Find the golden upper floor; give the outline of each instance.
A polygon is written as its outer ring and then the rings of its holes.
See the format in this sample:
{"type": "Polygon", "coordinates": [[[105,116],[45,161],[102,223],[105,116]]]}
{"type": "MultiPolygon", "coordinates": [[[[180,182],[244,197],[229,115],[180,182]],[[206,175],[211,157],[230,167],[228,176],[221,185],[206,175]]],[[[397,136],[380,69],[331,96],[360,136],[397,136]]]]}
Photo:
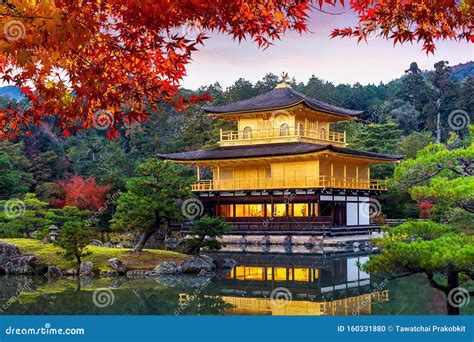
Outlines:
{"type": "Polygon", "coordinates": [[[317,188],[361,189],[366,190],[386,190],[385,181],[371,179],[370,170],[371,165],[397,162],[402,156],[388,155],[378,153],[357,151],[331,145],[320,145],[303,142],[290,143],[258,144],[251,146],[236,146],[218,147],[204,150],[162,155],[158,155],[162,158],[185,164],[196,166],[198,182],[192,186],[194,191],[235,190],[255,190],[317,188]]]}
{"type": "Polygon", "coordinates": [[[319,156],[292,158],[244,160],[239,162],[235,160],[224,161],[222,160],[217,163],[204,163],[208,166],[206,170],[198,165],[197,170],[197,181],[193,186],[193,191],[232,190],[258,190],[320,188],[358,189],[369,190],[386,190],[385,181],[370,179],[370,162],[356,159],[326,154],[320,154],[319,156]]]}
{"type": "Polygon", "coordinates": [[[234,131],[221,131],[219,145],[226,146],[263,144],[300,141],[318,144],[331,144],[342,147],[346,147],[346,132],[336,132],[332,130],[332,124],[342,121],[354,120],[361,112],[346,109],[328,104],[308,97],[295,91],[286,83],[280,83],[274,90],[252,98],[226,105],[206,107],[205,111],[211,116],[221,119],[235,121],[238,129],[234,131]]]}

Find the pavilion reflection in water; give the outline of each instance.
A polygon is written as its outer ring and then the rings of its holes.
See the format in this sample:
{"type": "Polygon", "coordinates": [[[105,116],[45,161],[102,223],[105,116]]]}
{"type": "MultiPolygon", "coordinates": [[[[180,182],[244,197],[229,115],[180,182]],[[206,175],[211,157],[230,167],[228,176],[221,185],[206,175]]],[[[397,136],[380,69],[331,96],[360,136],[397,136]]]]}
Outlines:
{"type": "Polygon", "coordinates": [[[219,280],[222,286],[221,295],[223,300],[233,307],[225,313],[237,315],[370,315],[374,304],[388,301],[388,289],[372,280],[370,274],[359,269],[358,264],[367,261],[368,255],[336,256],[329,257],[310,255],[295,255],[281,254],[277,255],[253,253],[246,253],[242,254],[230,253],[220,257],[230,257],[238,261],[238,265],[232,269],[229,274],[221,276],[219,280]],[[274,299],[278,292],[289,301],[278,301],[274,299]]]}

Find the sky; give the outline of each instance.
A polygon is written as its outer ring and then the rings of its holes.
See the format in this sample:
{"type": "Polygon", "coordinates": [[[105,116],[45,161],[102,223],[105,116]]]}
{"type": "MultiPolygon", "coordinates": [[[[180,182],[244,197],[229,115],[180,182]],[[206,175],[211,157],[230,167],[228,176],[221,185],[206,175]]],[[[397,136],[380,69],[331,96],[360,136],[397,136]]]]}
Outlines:
{"type": "MultiPolygon", "coordinates": [[[[348,12],[338,15],[331,15],[314,11],[309,20],[309,31],[300,35],[294,32],[289,32],[267,50],[259,49],[256,43],[247,41],[240,44],[228,36],[220,34],[211,34],[203,47],[193,55],[193,60],[189,66],[182,86],[194,90],[200,86],[218,82],[225,88],[232,85],[240,76],[254,83],[270,72],[279,75],[284,71],[288,72],[290,77],[295,77],[297,81],[305,82],[313,75],[336,84],[344,83],[351,84],[358,82],[362,84],[386,82],[401,76],[414,60],[422,70],[432,69],[434,63],[440,60],[447,60],[453,65],[474,60],[474,45],[464,42],[441,41],[437,43],[437,50],[434,56],[426,56],[421,44],[410,44],[393,46],[393,42],[374,37],[367,42],[357,44],[357,38],[330,39],[329,35],[332,29],[348,26],[357,22],[355,14],[348,12]]],[[[343,12],[343,9],[334,9],[333,12],[343,12]]]]}

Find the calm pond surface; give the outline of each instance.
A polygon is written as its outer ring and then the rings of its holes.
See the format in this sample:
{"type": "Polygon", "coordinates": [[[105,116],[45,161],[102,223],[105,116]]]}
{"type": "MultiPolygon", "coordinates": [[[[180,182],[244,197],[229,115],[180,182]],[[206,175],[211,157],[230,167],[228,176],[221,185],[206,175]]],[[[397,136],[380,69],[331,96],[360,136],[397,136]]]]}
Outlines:
{"type": "MultiPolygon", "coordinates": [[[[152,278],[129,279],[125,277],[81,279],[80,283],[74,278],[60,278],[56,280],[49,280],[43,277],[0,276],[0,313],[5,314],[60,315],[103,315],[267,315],[437,315],[446,314],[446,297],[439,292],[429,287],[424,276],[414,276],[390,280],[365,273],[356,266],[370,257],[364,251],[335,251],[329,254],[307,253],[290,253],[278,251],[240,251],[217,252],[213,257],[220,258],[234,258],[239,264],[230,271],[222,272],[213,278],[199,277],[182,277],[163,276],[152,278]]],[[[471,304],[461,307],[461,315],[474,315],[474,304],[471,299],[471,304]]]]}

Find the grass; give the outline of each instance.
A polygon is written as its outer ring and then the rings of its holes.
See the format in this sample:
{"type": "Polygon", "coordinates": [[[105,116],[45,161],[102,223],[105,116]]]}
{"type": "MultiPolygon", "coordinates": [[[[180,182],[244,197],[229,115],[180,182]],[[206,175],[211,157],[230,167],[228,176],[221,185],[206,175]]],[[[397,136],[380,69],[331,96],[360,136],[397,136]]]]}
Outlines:
{"type": "MultiPolygon", "coordinates": [[[[110,266],[107,260],[111,258],[116,257],[123,262],[128,269],[133,270],[151,270],[158,264],[164,261],[173,261],[180,262],[187,258],[187,256],[176,252],[161,250],[144,250],[138,254],[127,248],[112,248],[93,246],[88,246],[86,250],[93,253],[83,258],[83,261],[91,261],[94,265],[94,270],[104,272],[113,270],[110,266]]],[[[62,271],[76,267],[74,261],[67,260],[60,255],[62,249],[50,243],[43,243],[37,239],[17,238],[0,239],[0,242],[4,242],[16,245],[23,254],[35,254],[41,264],[59,267],[62,271]]]]}

